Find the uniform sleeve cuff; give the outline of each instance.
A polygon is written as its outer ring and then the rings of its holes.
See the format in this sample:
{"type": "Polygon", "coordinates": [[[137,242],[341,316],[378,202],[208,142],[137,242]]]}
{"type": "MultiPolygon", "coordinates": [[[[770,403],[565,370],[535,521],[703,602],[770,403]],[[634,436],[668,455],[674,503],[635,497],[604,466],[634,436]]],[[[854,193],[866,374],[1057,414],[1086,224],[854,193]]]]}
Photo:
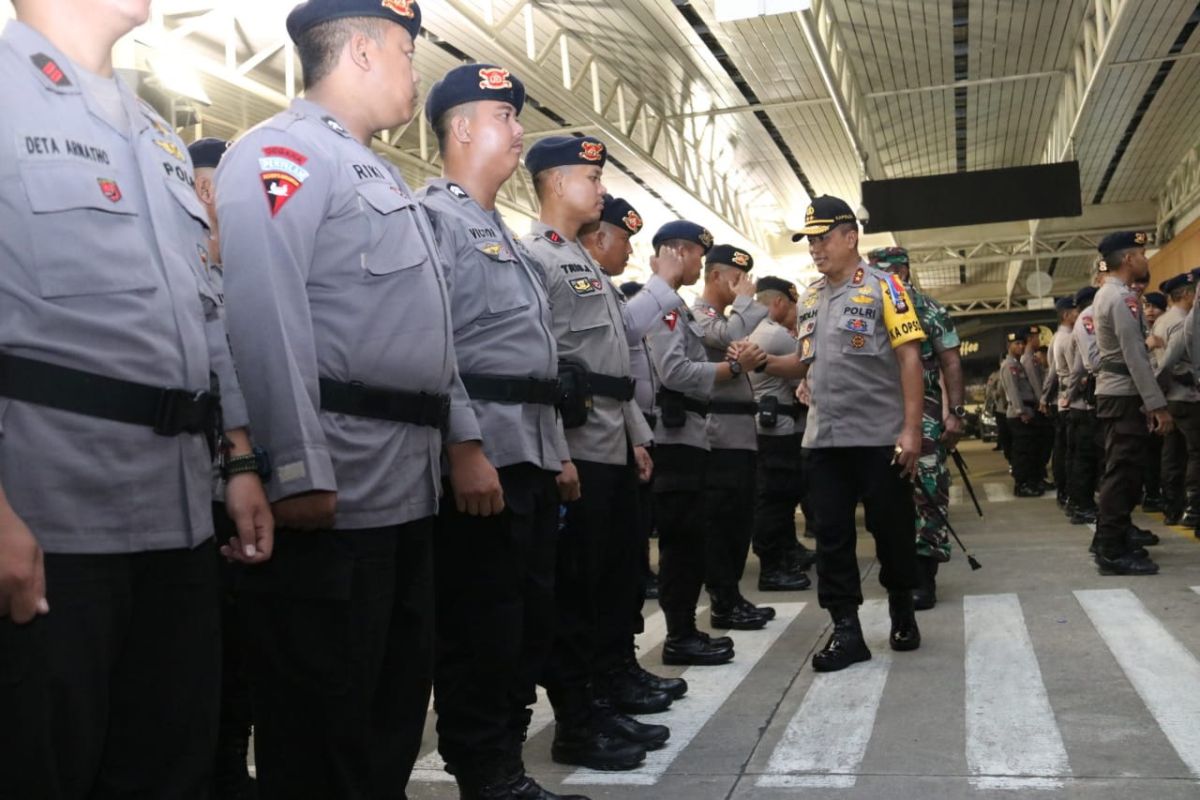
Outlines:
{"type": "Polygon", "coordinates": [[[281,453],[269,453],[273,463],[274,473],[266,485],[269,501],[274,502],[295,495],[313,491],[338,491],[330,453],[322,446],[309,446],[286,450],[281,453]]]}
{"type": "Polygon", "coordinates": [[[222,426],[226,431],[249,427],[249,415],[243,395],[238,391],[231,392],[227,391],[222,391],[220,399],[221,404],[222,426]]]}
{"type": "Polygon", "coordinates": [[[447,432],[445,438],[445,444],[456,444],[469,441],[482,441],[482,432],[475,414],[473,408],[469,405],[452,406],[449,415],[447,432]]]}

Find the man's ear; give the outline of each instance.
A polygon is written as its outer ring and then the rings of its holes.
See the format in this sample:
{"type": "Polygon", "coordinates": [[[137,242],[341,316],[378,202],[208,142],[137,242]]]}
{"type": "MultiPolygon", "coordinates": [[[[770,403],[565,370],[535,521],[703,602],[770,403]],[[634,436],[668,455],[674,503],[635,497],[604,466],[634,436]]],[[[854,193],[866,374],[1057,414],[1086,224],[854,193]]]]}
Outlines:
{"type": "Polygon", "coordinates": [[[471,142],[470,121],[465,115],[457,114],[451,119],[450,126],[450,132],[454,139],[460,143],[465,144],[471,142]]]}
{"type": "Polygon", "coordinates": [[[361,70],[366,72],[372,68],[369,56],[369,44],[373,41],[369,35],[360,31],[355,31],[349,38],[346,46],[349,59],[361,70]]]}
{"type": "Polygon", "coordinates": [[[210,206],[215,204],[215,189],[213,180],[210,176],[196,177],[195,188],[195,192],[202,203],[210,206]]]}

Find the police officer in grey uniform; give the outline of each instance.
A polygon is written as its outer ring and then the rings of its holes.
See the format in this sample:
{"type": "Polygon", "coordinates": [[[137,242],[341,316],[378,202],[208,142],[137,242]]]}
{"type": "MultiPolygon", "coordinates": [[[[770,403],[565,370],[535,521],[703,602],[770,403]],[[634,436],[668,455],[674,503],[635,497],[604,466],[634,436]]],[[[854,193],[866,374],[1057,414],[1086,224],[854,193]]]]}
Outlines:
{"type": "Polygon", "coordinates": [[[1073,524],[1094,523],[1096,518],[1095,496],[1100,467],[1103,462],[1103,442],[1095,415],[1095,376],[1099,366],[1099,356],[1096,344],[1093,302],[1097,289],[1093,286],[1085,286],[1074,295],[1077,314],[1069,349],[1070,370],[1067,399],[1069,420],[1068,519],[1073,524]]]}
{"type": "Polygon", "coordinates": [[[272,553],[272,520],[246,430],[247,414],[225,336],[220,300],[205,271],[208,240],[207,215],[192,191],[193,167],[183,142],[112,70],[112,44],[148,18],[149,2],[101,4],[72,0],[16,0],[16,18],[0,34],[0,59],[6,78],[0,92],[0,199],[5,209],[0,241],[0,557],[0,707],[0,794],[12,798],[152,797],[205,798],[209,790],[219,710],[220,634],[219,582],[212,516],[212,463],[221,428],[227,504],[236,532],[221,550],[226,557],[257,564],[272,553]]]}
{"type": "MultiPolygon", "coordinates": [[[[658,273],[629,293],[621,285],[619,295],[629,350],[631,374],[635,382],[635,398],[651,431],[657,423],[654,398],[658,388],[658,380],[650,363],[645,344],[646,322],[656,323],[665,307],[676,307],[681,300],[675,292],[682,279],[682,263],[660,263],[658,273]]],[[[621,660],[601,680],[599,687],[617,709],[626,713],[655,713],[666,710],[670,703],[687,693],[687,684],[683,679],[659,677],[642,668],[636,657],[635,635],[643,631],[642,602],[647,595],[644,591],[630,608],[630,626],[621,648],[621,660]]],[[[600,220],[581,229],[580,241],[608,278],[615,279],[624,273],[632,252],[631,239],[645,227],[642,217],[628,201],[605,194],[600,220]]],[[[637,524],[639,571],[647,585],[657,590],[656,579],[649,566],[649,540],[653,525],[653,478],[638,481],[637,524]]],[[[648,451],[653,459],[653,446],[647,446],[648,451]]]]}
{"type": "Polygon", "coordinates": [[[1163,439],[1161,488],[1165,521],[1169,519],[1195,529],[1200,511],[1200,396],[1189,351],[1187,320],[1193,309],[1196,290],[1193,272],[1186,272],[1164,281],[1159,287],[1169,299],[1170,307],[1153,323],[1153,336],[1162,347],[1151,350],[1157,379],[1164,389],[1169,411],[1177,428],[1163,439]]]}
{"type": "Polygon", "coordinates": [[[425,116],[435,131],[444,172],[418,193],[436,235],[450,298],[457,362],[468,397],[454,396],[446,438],[451,461],[476,460],[481,481],[448,485],[435,528],[435,585],[438,617],[435,686],[439,749],[464,799],[557,798],[526,775],[521,754],[536,688],[553,636],[555,559],[559,503],[577,500],[580,488],[557,413],[557,351],[542,270],[518,243],[496,208],[496,195],[519,166],[523,129],[518,119],[525,102],[525,87],[517,77],[498,65],[473,63],[451,69],[428,93],[425,116]]]}
{"type": "MultiPolygon", "coordinates": [[[[806,409],[798,403],[796,396],[799,381],[756,371],[749,374],[758,410],[756,417],[758,453],[755,486],[756,499],[752,545],[762,565],[757,587],[762,591],[795,591],[809,588],[811,581],[805,571],[815,560],[815,555],[796,539],[795,511],[804,498],[801,447],[806,409]]],[[[756,301],[767,309],[768,315],[748,338],[770,356],[785,356],[795,352],[798,291],[792,282],[768,275],[756,282],[756,301]]]]}
{"type": "Polygon", "coordinates": [[[1042,410],[1040,400],[1045,385],[1047,368],[1039,359],[1041,328],[1036,324],[1025,329],[1026,346],[1020,360],[1034,394],[1035,401],[1032,418],[1037,476],[1036,483],[1041,489],[1043,493],[1053,487],[1047,479],[1047,465],[1053,452],[1054,436],[1054,425],[1049,408],[1042,410]]]}
{"type": "Polygon", "coordinates": [[[1055,306],[1059,322],[1049,349],[1049,367],[1046,372],[1040,400],[1042,410],[1050,415],[1054,422],[1054,444],[1052,465],[1057,501],[1060,508],[1066,509],[1068,504],[1069,422],[1066,410],[1066,399],[1069,393],[1070,366],[1068,352],[1073,327],[1078,314],[1073,295],[1056,299],[1055,306]]]}
{"type": "MultiPolygon", "coordinates": [[[[733,641],[726,637],[711,638],[695,628],[696,606],[705,572],[705,505],[703,501],[710,441],[705,425],[714,384],[728,382],[760,365],[765,356],[758,347],[746,347],[737,358],[719,362],[710,361],[703,342],[704,328],[681,300],[677,307],[666,312],[647,338],[651,360],[660,379],[656,436],[655,521],[659,534],[660,572],[660,603],[666,618],[668,635],[662,655],[665,664],[713,665],[725,663],[734,657],[733,641]]],[[[692,222],[678,221],[666,224],[655,233],[653,269],[660,270],[668,263],[685,265],[684,285],[694,285],[699,279],[704,255],[713,248],[712,233],[692,222]]]]}
{"type": "MultiPolygon", "coordinates": [[[[757,608],[742,596],[738,585],[744,572],[753,526],[757,440],[755,419],[758,408],[748,374],[737,374],[734,379],[714,386],[707,426],[711,448],[706,471],[706,583],[711,599],[710,613],[712,627],[750,630],[762,628],[775,615],[774,608],[757,608]]],[[[750,253],[731,245],[717,244],[707,253],[703,292],[692,305],[693,314],[704,332],[704,342],[710,362],[724,362],[731,344],[746,339],[767,316],[767,308],[755,301],[755,285],[750,275],[754,262],[750,253]]]]}
{"type": "Polygon", "coordinates": [[[1104,434],[1105,462],[1100,481],[1095,560],[1101,574],[1136,575],[1157,574],[1158,567],[1141,548],[1143,544],[1131,522],[1131,513],[1138,502],[1150,435],[1169,435],[1174,425],[1164,396],[1155,379],[1142,330],[1140,301],[1129,284],[1149,278],[1149,264],[1144,251],[1150,237],[1141,232],[1118,232],[1104,237],[1099,247],[1107,275],[1094,300],[1096,338],[1099,351],[1099,369],[1096,388],[1098,417],[1104,434]]]}
{"type": "Polygon", "coordinates": [[[862,635],[857,610],[863,599],[856,555],[855,509],[861,497],[881,565],[880,582],[888,591],[891,622],[890,647],[898,651],[914,650],[921,644],[912,597],[917,581],[913,488],[911,484],[920,454],[924,388],[919,344],[926,336],[900,278],[869,266],[858,253],[859,232],[856,214],[839,198],[824,196],[815,198],[806,211],[806,225],[793,239],[808,238],[813,259],[823,277],[808,288],[798,312],[799,352],[791,356],[769,358],[767,372],[785,377],[809,379],[812,396],[804,439],[804,465],[817,543],[818,598],[834,620],[834,631],[823,649],[812,657],[816,671],[836,671],[872,657],[862,635]]]}
{"type": "MultiPolygon", "coordinates": [[[[629,358],[627,325],[616,288],[577,239],[582,227],[598,220],[603,207],[602,171],[608,157],[604,144],[595,138],[559,136],[540,139],[525,155],[541,204],[541,218],[521,240],[544,269],[564,385],[563,422],[571,457],[579,472],[582,498],[567,506],[558,558],[557,585],[558,620],[555,640],[543,679],[555,711],[557,725],[551,753],[554,761],[597,769],[634,769],[644,758],[646,750],[663,747],[670,733],[664,725],[644,725],[615,710],[594,687],[619,668],[631,633],[630,617],[641,600],[635,497],[639,478],[649,480],[652,467],[646,448],[653,438],[635,398],[629,358]]],[[[651,291],[643,291],[637,309],[655,301],[651,291]]]]}
{"type": "MultiPolygon", "coordinates": [[[[275,465],[268,489],[281,531],[275,560],[248,575],[242,589],[252,651],[257,776],[262,797],[401,797],[419,749],[432,676],[433,526],[441,485],[441,452],[452,387],[460,392],[452,345],[451,316],[432,229],[397,168],[370,151],[372,134],[413,119],[417,78],[410,65],[421,22],[418,4],[346,0],[310,0],[293,9],[286,22],[303,68],[306,97],[244,135],[226,154],[216,177],[231,338],[252,420],[275,465]]],[[[477,481],[476,464],[450,461],[451,481],[457,486],[477,481]]]]}
{"type": "Polygon", "coordinates": [[[1007,333],[1008,355],[1001,369],[1001,381],[1008,403],[1006,415],[1012,442],[1011,464],[1014,483],[1014,496],[1019,497],[1040,497],[1044,492],[1039,470],[1039,431],[1036,420],[1038,401],[1029,373],[1022,365],[1023,354],[1027,350],[1026,329],[1018,328],[1007,333]]]}

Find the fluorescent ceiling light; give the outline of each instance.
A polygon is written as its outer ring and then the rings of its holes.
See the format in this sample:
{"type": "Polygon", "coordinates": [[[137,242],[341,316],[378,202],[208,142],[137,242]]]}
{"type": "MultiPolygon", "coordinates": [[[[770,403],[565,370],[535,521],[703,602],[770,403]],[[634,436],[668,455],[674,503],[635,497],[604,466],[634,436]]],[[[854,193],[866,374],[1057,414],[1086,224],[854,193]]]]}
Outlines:
{"type": "Polygon", "coordinates": [[[714,13],[717,22],[727,22],[758,17],[804,11],[810,9],[812,5],[812,0],[715,0],[714,13]]]}
{"type": "Polygon", "coordinates": [[[204,88],[198,72],[175,57],[160,51],[147,58],[152,73],[160,86],[167,92],[182,96],[205,105],[213,104],[204,88]]]}

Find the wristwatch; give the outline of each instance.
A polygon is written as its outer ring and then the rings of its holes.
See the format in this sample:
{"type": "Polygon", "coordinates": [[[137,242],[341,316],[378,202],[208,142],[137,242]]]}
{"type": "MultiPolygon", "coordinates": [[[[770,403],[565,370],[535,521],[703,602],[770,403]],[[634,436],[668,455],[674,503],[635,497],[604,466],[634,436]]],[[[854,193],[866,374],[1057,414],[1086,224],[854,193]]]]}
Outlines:
{"type": "Polygon", "coordinates": [[[728,359],[727,362],[733,376],[739,376],[743,374],[743,367],[739,361],[735,359],[728,359]]]}
{"type": "Polygon", "coordinates": [[[960,404],[955,406],[950,409],[950,413],[960,419],[964,419],[967,413],[964,405],[960,404]]]}
{"type": "Polygon", "coordinates": [[[238,456],[229,456],[227,450],[223,449],[218,458],[218,468],[222,479],[227,481],[235,475],[246,473],[256,473],[264,484],[268,481],[272,470],[269,456],[263,448],[255,446],[251,453],[238,456]]]}

